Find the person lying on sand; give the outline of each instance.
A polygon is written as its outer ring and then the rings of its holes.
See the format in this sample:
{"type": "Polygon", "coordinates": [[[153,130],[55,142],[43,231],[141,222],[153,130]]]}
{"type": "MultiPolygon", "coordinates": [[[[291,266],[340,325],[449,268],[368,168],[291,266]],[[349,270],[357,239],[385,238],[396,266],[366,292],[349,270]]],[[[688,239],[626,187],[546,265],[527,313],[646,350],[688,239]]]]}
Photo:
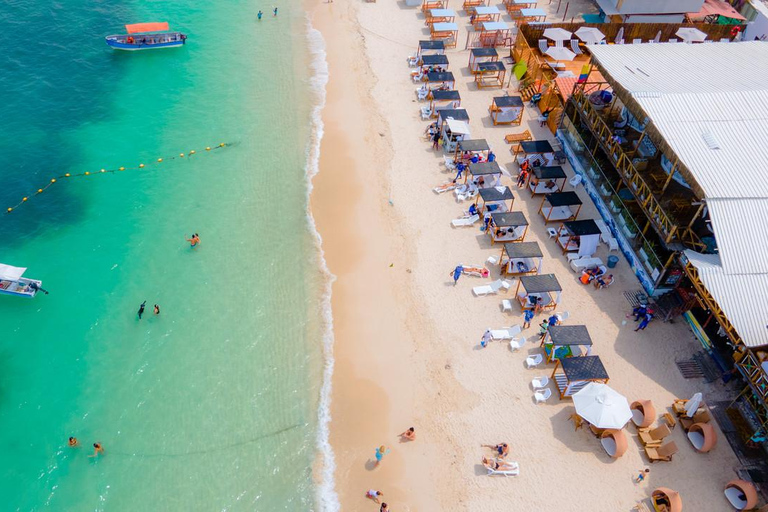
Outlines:
{"type": "Polygon", "coordinates": [[[409,429],[405,431],[398,435],[403,439],[401,440],[406,440],[411,441],[415,440],[416,436],[414,427],[410,427],[409,429]]]}
{"type": "Polygon", "coordinates": [[[497,452],[498,455],[503,458],[509,454],[509,447],[507,443],[502,443],[495,445],[482,445],[483,447],[487,447],[497,452]]]}
{"type": "Polygon", "coordinates": [[[517,466],[506,462],[487,458],[483,456],[482,462],[485,467],[492,470],[499,471],[508,471],[512,470],[517,469],[517,466]]]}

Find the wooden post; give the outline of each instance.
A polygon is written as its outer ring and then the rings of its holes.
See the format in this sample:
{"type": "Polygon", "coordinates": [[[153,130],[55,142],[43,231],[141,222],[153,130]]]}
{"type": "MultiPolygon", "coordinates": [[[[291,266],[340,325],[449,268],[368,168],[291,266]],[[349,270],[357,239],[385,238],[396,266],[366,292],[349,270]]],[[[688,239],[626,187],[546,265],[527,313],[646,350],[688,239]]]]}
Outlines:
{"type": "Polygon", "coordinates": [[[687,229],[691,229],[693,225],[697,219],[701,214],[705,206],[705,202],[702,200],[696,213],[688,224],[687,229]]]}
{"type": "Polygon", "coordinates": [[[676,163],[671,170],[667,179],[662,189],[660,196],[663,196],[668,187],[672,180],[674,175],[677,170],[678,166],[678,163],[676,163]]]}

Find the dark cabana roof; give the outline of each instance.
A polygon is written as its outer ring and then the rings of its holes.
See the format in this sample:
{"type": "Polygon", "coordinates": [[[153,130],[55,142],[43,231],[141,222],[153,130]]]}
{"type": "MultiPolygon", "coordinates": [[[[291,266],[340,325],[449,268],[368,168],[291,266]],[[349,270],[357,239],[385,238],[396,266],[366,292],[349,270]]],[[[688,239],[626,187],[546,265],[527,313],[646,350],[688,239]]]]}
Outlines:
{"type": "Polygon", "coordinates": [[[562,289],[554,274],[548,274],[544,275],[524,276],[519,278],[522,285],[528,293],[540,293],[561,291],[562,289]]]}
{"type": "Polygon", "coordinates": [[[471,163],[469,166],[469,173],[475,176],[489,175],[496,174],[501,174],[502,170],[496,161],[490,162],[485,162],[471,163]]]}
{"type": "Polygon", "coordinates": [[[592,340],[585,325],[570,325],[566,326],[558,325],[553,325],[548,328],[548,332],[553,344],[561,346],[568,345],[592,346],[592,340]]]}
{"type": "Polygon", "coordinates": [[[497,187],[483,188],[479,189],[479,194],[484,202],[505,201],[514,199],[514,196],[511,190],[505,185],[500,192],[497,187]]]}
{"type": "Polygon", "coordinates": [[[471,48],[471,54],[475,57],[487,57],[498,56],[498,51],[494,48],[471,48]]]}
{"type": "Polygon", "coordinates": [[[491,216],[494,225],[498,227],[510,227],[525,226],[529,224],[523,213],[518,211],[514,212],[492,213],[491,216]]]}
{"type": "Polygon", "coordinates": [[[521,97],[517,96],[502,96],[500,97],[494,97],[493,101],[496,106],[501,107],[523,107],[524,103],[521,97]]]}
{"type": "Polygon", "coordinates": [[[452,72],[444,72],[436,73],[438,72],[426,73],[428,83],[429,82],[455,82],[454,76],[452,72]]]}
{"type": "Polygon", "coordinates": [[[583,357],[573,357],[560,360],[564,372],[569,382],[580,381],[584,381],[607,380],[609,377],[602,362],[598,356],[585,356],[583,357]]]}
{"type": "Polygon", "coordinates": [[[576,193],[572,191],[567,192],[561,192],[549,194],[545,195],[545,200],[551,205],[555,207],[562,206],[581,205],[582,202],[576,193]]]}
{"type": "Polygon", "coordinates": [[[538,179],[557,179],[566,178],[567,176],[565,172],[561,166],[545,166],[541,167],[534,167],[533,170],[534,176],[538,179]]]}
{"type": "Polygon", "coordinates": [[[461,99],[460,94],[458,90],[436,90],[431,92],[432,100],[443,101],[453,101],[461,99]]]}
{"type": "Polygon", "coordinates": [[[464,151],[477,152],[490,150],[490,148],[486,140],[487,139],[472,139],[468,140],[463,140],[458,142],[458,151],[464,151]]]}
{"type": "Polygon", "coordinates": [[[437,55],[425,55],[421,58],[422,62],[422,65],[449,65],[448,57],[442,53],[437,55]]]}
{"type": "Polygon", "coordinates": [[[419,42],[419,48],[423,50],[445,50],[445,45],[444,41],[440,40],[423,40],[419,42]]]}
{"type": "Polygon", "coordinates": [[[601,231],[593,219],[586,220],[581,220],[565,222],[563,225],[570,233],[576,236],[596,235],[601,233],[601,231]]]}
{"type": "Polygon", "coordinates": [[[438,118],[443,121],[449,118],[459,121],[468,121],[469,117],[468,113],[466,109],[438,109],[438,118]]]}
{"type": "Polygon", "coordinates": [[[502,71],[506,70],[505,65],[500,61],[492,61],[490,62],[482,62],[478,64],[477,69],[480,71],[502,71]]]}
{"type": "Polygon", "coordinates": [[[513,259],[518,258],[522,259],[527,258],[532,258],[543,257],[543,254],[537,242],[520,242],[516,243],[504,243],[504,249],[508,257],[513,259]]]}
{"type": "Polygon", "coordinates": [[[520,144],[521,148],[524,153],[550,153],[555,152],[548,140],[536,140],[534,141],[522,141],[520,144]]]}

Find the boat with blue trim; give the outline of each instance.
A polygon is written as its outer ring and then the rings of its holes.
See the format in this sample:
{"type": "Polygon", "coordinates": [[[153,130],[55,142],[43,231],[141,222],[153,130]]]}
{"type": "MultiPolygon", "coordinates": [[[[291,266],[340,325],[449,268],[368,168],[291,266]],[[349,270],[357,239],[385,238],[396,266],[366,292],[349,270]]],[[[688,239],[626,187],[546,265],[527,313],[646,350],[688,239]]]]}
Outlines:
{"type": "Polygon", "coordinates": [[[125,25],[127,34],[121,35],[111,35],[106,37],[106,43],[114,49],[131,51],[164,48],[172,48],[182,46],[185,44],[187,37],[184,33],[170,31],[168,22],[151,22],[125,25]]]}
{"type": "Polygon", "coordinates": [[[8,265],[0,264],[0,294],[13,295],[22,297],[33,298],[39,290],[46,294],[49,293],[41,288],[42,282],[39,280],[30,279],[22,277],[24,273],[27,269],[22,267],[15,267],[8,265]]]}

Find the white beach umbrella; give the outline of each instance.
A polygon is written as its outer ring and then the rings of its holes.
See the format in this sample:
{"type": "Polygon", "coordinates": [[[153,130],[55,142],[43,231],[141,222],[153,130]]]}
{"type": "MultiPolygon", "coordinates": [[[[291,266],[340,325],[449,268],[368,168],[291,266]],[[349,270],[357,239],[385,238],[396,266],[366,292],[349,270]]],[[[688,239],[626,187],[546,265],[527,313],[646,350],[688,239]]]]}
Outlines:
{"type": "Polygon", "coordinates": [[[543,33],[544,37],[552,40],[557,41],[567,40],[571,38],[572,34],[571,32],[561,28],[547,28],[543,33]]]}
{"type": "Polygon", "coordinates": [[[591,382],[572,396],[577,414],[597,428],[610,429],[622,429],[633,416],[626,398],[605,384],[591,382]]]}
{"type": "Polygon", "coordinates": [[[566,48],[562,47],[549,47],[545,53],[551,57],[555,60],[560,61],[566,60],[571,61],[577,56],[574,52],[566,48]]]}
{"type": "Polygon", "coordinates": [[[594,27],[581,27],[573,33],[580,39],[584,42],[588,44],[595,44],[605,39],[605,35],[598,29],[594,27]]]}
{"type": "Polygon", "coordinates": [[[698,29],[691,27],[682,27],[677,30],[676,35],[682,39],[686,42],[702,42],[707,39],[707,34],[698,29]]]}
{"type": "Polygon", "coordinates": [[[701,404],[703,398],[702,393],[698,392],[693,395],[690,400],[686,401],[685,408],[686,414],[689,418],[693,417],[701,404]]]}

